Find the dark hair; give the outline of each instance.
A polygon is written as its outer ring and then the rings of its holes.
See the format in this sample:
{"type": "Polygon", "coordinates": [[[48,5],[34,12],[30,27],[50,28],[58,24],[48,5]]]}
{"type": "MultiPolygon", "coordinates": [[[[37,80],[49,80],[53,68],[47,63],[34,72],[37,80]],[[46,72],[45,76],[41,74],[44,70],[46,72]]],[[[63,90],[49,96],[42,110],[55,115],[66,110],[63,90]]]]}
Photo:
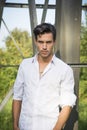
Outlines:
{"type": "Polygon", "coordinates": [[[37,36],[41,34],[50,33],[52,33],[54,42],[56,39],[56,31],[55,27],[51,24],[47,23],[43,23],[38,25],[34,28],[33,32],[36,40],[37,40],[37,36]]]}

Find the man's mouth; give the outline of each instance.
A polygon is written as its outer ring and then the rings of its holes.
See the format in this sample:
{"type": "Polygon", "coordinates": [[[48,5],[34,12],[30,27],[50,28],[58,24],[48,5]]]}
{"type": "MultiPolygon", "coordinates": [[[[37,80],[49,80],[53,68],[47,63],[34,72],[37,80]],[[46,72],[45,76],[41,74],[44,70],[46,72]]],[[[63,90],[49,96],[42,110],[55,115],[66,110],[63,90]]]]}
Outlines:
{"type": "Polygon", "coordinates": [[[44,54],[48,53],[48,51],[41,51],[42,54],[44,54]]]}

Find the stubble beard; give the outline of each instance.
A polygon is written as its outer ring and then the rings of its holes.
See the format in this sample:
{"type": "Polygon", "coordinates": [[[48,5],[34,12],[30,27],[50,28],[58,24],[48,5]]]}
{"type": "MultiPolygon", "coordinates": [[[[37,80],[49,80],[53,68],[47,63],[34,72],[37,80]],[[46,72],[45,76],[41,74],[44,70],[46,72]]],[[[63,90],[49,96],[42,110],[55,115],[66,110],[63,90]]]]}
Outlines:
{"type": "Polygon", "coordinates": [[[49,59],[53,54],[52,52],[47,51],[47,52],[46,56],[44,53],[43,55],[41,51],[40,50],[39,55],[40,57],[45,60],[49,59]]]}

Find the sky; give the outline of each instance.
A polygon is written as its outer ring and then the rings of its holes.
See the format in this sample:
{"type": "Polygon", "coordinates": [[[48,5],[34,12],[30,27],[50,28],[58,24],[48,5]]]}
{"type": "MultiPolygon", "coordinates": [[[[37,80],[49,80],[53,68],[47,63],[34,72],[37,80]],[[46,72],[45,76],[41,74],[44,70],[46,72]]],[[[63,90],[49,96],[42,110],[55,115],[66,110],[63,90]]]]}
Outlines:
{"type": "MultiPolygon", "coordinates": [[[[11,7],[7,8],[5,7],[3,11],[3,19],[10,32],[15,28],[18,28],[19,29],[28,31],[31,36],[30,18],[29,15],[29,9],[27,8],[9,8],[11,7]]],[[[0,34],[0,48],[5,47],[5,39],[9,34],[3,22],[1,23],[0,34]]],[[[54,24],[55,16],[55,10],[49,10],[47,11],[46,22],[52,22],[50,23],[54,24]]],[[[37,9],[37,13],[38,25],[41,21],[42,11],[41,9],[37,9]]],[[[28,3],[27,1],[29,0],[7,0],[7,2],[12,2],[19,3],[23,2],[21,3],[28,3]]],[[[43,5],[44,1],[45,0],[36,0],[36,2],[35,0],[36,4],[40,4],[42,3],[43,5]]],[[[55,1],[57,0],[49,0],[49,4],[55,4],[55,1]]],[[[83,12],[82,19],[84,19],[84,14],[83,12]]],[[[87,0],[84,0],[83,5],[85,1],[86,2],[87,0]]]]}

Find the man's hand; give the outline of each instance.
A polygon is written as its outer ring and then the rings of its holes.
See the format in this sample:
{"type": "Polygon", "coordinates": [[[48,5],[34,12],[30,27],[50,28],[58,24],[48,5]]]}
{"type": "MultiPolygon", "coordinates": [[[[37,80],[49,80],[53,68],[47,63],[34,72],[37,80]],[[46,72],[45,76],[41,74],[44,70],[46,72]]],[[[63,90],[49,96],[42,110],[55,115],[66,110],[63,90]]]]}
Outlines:
{"type": "Polygon", "coordinates": [[[64,126],[71,112],[71,108],[72,109],[70,106],[66,106],[64,107],[63,107],[60,113],[57,121],[53,129],[54,130],[62,130],[62,129],[64,126]]]}
{"type": "Polygon", "coordinates": [[[56,126],[52,129],[55,130],[62,130],[59,125],[58,127],[56,126]]]}
{"type": "Polygon", "coordinates": [[[53,130],[63,130],[61,129],[53,128],[53,130]]]}
{"type": "Polygon", "coordinates": [[[13,130],[20,130],[19,127],[14,127],[13,130]]]}

